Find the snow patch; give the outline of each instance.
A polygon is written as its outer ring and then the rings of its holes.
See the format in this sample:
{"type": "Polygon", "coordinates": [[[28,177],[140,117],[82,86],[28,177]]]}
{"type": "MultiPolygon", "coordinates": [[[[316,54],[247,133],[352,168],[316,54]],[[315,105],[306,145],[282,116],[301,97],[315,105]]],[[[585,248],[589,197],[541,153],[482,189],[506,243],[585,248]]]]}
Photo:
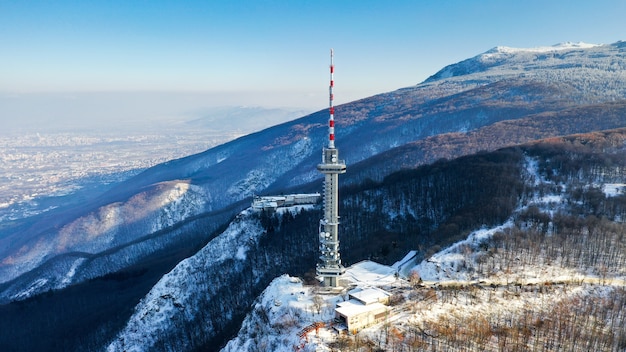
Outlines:
{"type": "Polygon", "coordinates": [[[503,231],[513,226],[513,221],[509,220],[505,224],[489,229],[485,228],[472,232],[467,239],[460,241],[441,251],[435,254],[414,267],[409,271],[416,271],[424,281],[467,281],[473,279],[467,271],[463,269],[469,262],[475,260],[474,249],[478,249],[480,243],[492,237],[495,233],[503,231]]]}
{"type": "Polygon", "coordinates": [[[246,254],[247,250],[245,247],[241,246],[242,247],[239,247],[235,256],[235,258],[241,260],[245,260],[246,258],[246,254]]]}
{"type": "Polygon", "coordinates": [[[40,279],[35,280],[27,289],[16,294],[11,297],[12,299],[17,300],[21,300],[29,297],[33,295],[33,292],[39,292],[40,288],[45,286],[48,282],[48,279],[44,278],[40,278],[40,279]]]}
{"type": "Polygon", "coordinates": [[[608,183],[602,185],[602,190],[606,197],[616,197],[614,196],[622,195],[626,193],[626,184],[621,183],[613,184],[608,184],[608,183]]]}
{"type": "Polygon", "coordinates": [[[360,286],[380,286],[389,285],[393,283],[397,280],[396,275],[397,272],[395,268],[366,260],[353,265],[347,269],[342,278],[360,286]]]}
{"type": "Polygon", "coordinates": [[[63,287],[70,284],[71,283],[74,276],[78,267],[87,259],[85,258],[78,258],[78,259],[74,261],[74,262],[61,282],[62,287],[63,287]]]}
{"type": "Polygon", "coordinates": [[[482,57],[490,57],[499,54],[510,54],[523,52],[534,53],[544,53],[575,49],[587,49],[597,47],[603,44],[593,44],[581,42],[574,43],[572,42],[564,42],[566,43],[561,43],[551,46],[544,46],[529,48],[518,48],[503,46],[498,46],[484,53],[482,57]]]}

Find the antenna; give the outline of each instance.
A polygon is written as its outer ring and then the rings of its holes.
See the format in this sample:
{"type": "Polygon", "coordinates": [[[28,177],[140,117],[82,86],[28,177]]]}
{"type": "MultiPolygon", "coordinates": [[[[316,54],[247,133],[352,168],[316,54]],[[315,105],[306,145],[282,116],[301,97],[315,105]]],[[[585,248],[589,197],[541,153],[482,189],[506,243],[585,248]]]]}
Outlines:
{"type": "Polygon", "coordinates": [[[331,289],[340,288],[339,278],[345,272],[345,268],[341,263],[339,249],[338,227],[339,223],[338,206],[339,201],[338,194],[338,175],[346,172],[346,165],[344,161],[339,159],[339,150],[335,148],[333,92],[334,82],[333,76],[334,72],[333,55],[333,51],[331,48],[330,55],[329,117],[329,136],[328,147],[323,147],[322,159],[322,163],[317,165],[317,169],[324,175],[324,218],[320,220],[319,231],[320,256],[316,271],[318,276],[322,278],[325,286],[331,289]]]}
{"type": "Polygon", "coordinates": [[[333,53],[333,49],[330,49],[330,74],[329,97],[329,141],[328,148],[335,149],[334,142],[335,137],[334,132],[334,109],[333,102],[334,96],[333,92],[334,82],[334,74],[333,53]]]}

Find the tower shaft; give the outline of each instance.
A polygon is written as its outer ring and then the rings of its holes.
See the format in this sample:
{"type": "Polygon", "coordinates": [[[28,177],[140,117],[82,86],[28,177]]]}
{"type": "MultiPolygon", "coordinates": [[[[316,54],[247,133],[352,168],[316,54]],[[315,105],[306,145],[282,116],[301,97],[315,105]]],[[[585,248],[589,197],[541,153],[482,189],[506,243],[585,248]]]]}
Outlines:
{"type": "Polygon", "coordinates": [[[331,48],[330,82],[329,91],[329,130],[328,147],[323,148],[322,163],[317,165],[317,169],[324,174],[324,218],[320,220],[319,238],[320,248],[320,262],[317,266],[317,275],[322,277],[326,287],[336,287],[339,285],[338,280],[339,276],[345,272],[345,268],[342,266],[339,253],[338,227],[339,223],[338,206],[338,175],[346,172],[346,165],[344,161],[339,159],[338,149],[335,148],[335,143],[333,93],[334,81],[333,76],[334,72],[333,57],[333,51],[331,48]]]}

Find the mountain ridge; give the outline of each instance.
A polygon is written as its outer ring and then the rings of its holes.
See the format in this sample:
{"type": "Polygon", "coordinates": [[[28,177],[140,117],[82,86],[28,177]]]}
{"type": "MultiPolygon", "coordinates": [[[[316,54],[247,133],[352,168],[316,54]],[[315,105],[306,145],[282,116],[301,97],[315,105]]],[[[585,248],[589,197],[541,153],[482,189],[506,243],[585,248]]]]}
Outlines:
{"type": "MultiPolygon", "coordinates": [[[[0,289],[0,302],[21,300],[144,265],[154,254],[187,253],[175,258],[182,259],[190,254],[180,249],[191,243],[194,248],[208,242],[220,227],[244,208],[252,194],[267,194],[318,187],[322,178],[314,167],[319,161],[319,152],[327,137],[327,111],[321,111],[251,134],[201,153],[158,165],[93,198],[81,208],[59,209],[21,223],[14,232],[4,229],[0,235],[0,289]],[[86,252],[93,260],[74,259],[62,260],[90,242],[62,242],[67,239],[80,238],[90,226],[95,230],[89,235],[94,238],[107,238],[120,247],[102,246],[86,252]],[[121,221],[125,217],[136,219],[132,221],[121,221]],[[104,226],[111,220],[114,226],[104,226]]],[[[457,158],[483,149],[487,151],[499,148],[510,142],[510,132],[522,127],[526,136],[518,141],[530,142],[534,138],[546,138],[598,129],[625,127],[622,113],[626,96],[625,57],[626,45],[618,43],[590,48],[563,49],[555,53],[507,53],[512,56],[496,65],[471,70],[472,58],[456,64],[459,74],[425,81],[421,84],[374,96],[336,107],[337,145],[350,170],[342,180],[342,193],[351,186],[354,192],[368,182],[382,180],[402,167],[410,168],[444,158],[457,158]],[[367,173],[368,165],[384,165],[375,173],[367,173]],[[482,140],[473,147],[462,147],[473,138],[482,140]],[[452,152],[429,151],[447,144],[452,152]],[[594,120],[586,121],[579,116],[589,113],[594,120]],[[542,131],[544,125],[553,126],[551,131],[542,131]],[[393,156],[386,165],[382,159],[393,156]],[[410,155],[402,161],[403,151],[410,155]]],[[[466,214],[446,215],[436,219],[413,217],[409,211],[393,219],[375,219],[380,241],[395,242],[399,232],[411,228],[444,233],[469,230],[446,217],[451,216],[467,221],[466,214]]],[[[358,254],[385,257],[398,254],[388,242],[384,251],[358,254]]],[[[358,232],[359,221],[350,222],[346,215],[346,227],[358,232]]],[[[345,249],[355,245],[346,240],[345,249]]],[[[354,208],[351,217],[361,210],[354,208]]]]}
{"type": "MultiPolygon", "coordinates": [[[[349,163],[355,163],[395,147],[434,135],[449,132],[468,131],[503,120],[519,118],[546,111],[557,111],[594,101],[600,96],[606,101],[612,101],[617,91],[621,97],[626,96],[626,80],[622,71],[617,74],[609,69],[614,64],[626,66],[626,59],[620,53],[625,49],[618,43],[588,49],[558,50],[560,57],[537,61],[525,55],[514,55],[510,65],[514,68],[527,67],[522,76],[502,67],[492,73],[474,72],[465,77],[454,77],[382,94],[336,107],[337,142],[343,157],[349,163]],[[585,68],[578,67],[581,57],[585,58],[585,68]],[[571,64],[555,66],[554,60],[571,64]],[[601,85],[603,94],[593,93],[601,85]]],[[[327,114],[324,110],[302,118],[248,135],[198,154],[158,165],[134,177],[79,208],[51,212],[29,228],[10,233],[6,229],[1,236],[3,260],[0,264],[0,278],[5,282],[36,266],[29,258],[37,257],[44,259],[63,253],[63,250],[41,246],[52,238],[60,239],[64,230],[68,236],[74,236],[68,225],[81,219],[99,219],[96,215],[111,204],[130,205],[135,199],[143,203],[142,207],[151,207],[154,187],[176,180],[198,186],[204,196],[198,199],[197,214],[216,210],[257,193],[269,192],[302,185],[321,178],[314,167],[317,163],[319,146],[324,144],[327,114]],[[13,240],[20,237],[19,244],[13,240]]],[[[141,230],[131,223],[122,223],[111,230],[118,241],[130,242],[143,233],[166,228],[167,222],[158,225],[160,209],[142,219],[146,226],[141,230]]],[[[460,67],[468,66],[462,61],[460,67]]]]}
{"type": "MultiPolygon", "coordinates": [[[[361,190],[344,190],[341,210],[343,223],[342,256],[350,264],[351,258],[364,256],[356,250],[364,246],[377,247],[375,236],[368,238],[351,238],[360,233],[366,224],[361,220],[371,218],[375,213],[383,217],[380,222],[392,226],[410,222],[411,217],[426,221],[417,213],[430,211],[423,205],[418,206],[415,199],[405,199],[410,194],[420,194],[420,198],[428,198],[416,188],[396,187],[383,192],[379,190],[394,184],[411,183],[427,192],[436,192],[460,199],[467,198],[473,189],[487,187],[499,190],[490,194],[488,199],[479,200],[471,197],[484,214],[486,204],[505,210],[501,216],[494,216],[489,220],[476,209],[472,210],[461,204],[457,207],[451,206],[454,216],[446,217],[439,213],[433,220],[440,220],[443,231],[439,230],[436,235],[447,239],[437,244],[423,234],[423,230],[408,228],[400,231],[423,237],[419,242],[437,249],[440,245],[444,250],[434,250],[433,258],[422,252],[416,258],[424,280],[444,281],[461,279],[478,281],[473,271],[465,271],[464,266],[475,265],[471,257],[485,248],[482,242],[490,243],[491,238],[502,240],[500,234],[516,227],[522,232],[526,223],[539,227],[548,223],[544,216],[560,224],[568,217],[564,212],[559,215],[555,207],[574,208],[591,206],[585,199],[592,196],[593,190],[584,190],[590,179],[600,184],[617,182],[624,179],[626,168],[623,157],[626,150],[626,129],[620,129],[547,139],[492,152],[466,156],[453,161],[436,163],[417,170],[396,173],[377,185],[369,185],[361,190]],[[576,200],[579,187],[584,194],[580,206],[576,200]],[[514,204],[506,206],[503,198],[514,198],[514,204]],[[439,181],[440,186],[428,186],[433,180],[439,181]],[[473,224],[461,225],[468,219],[474,219],[473,224]],[[358,207],[363,208],[356,216],[353,211],[358,207]],[[514,183],[507,175],[518,178],[514,183]],[[464,179],[468,185],[457,183],[464,179]],[[446,265],[446,270],[435,268],[446,265]],[[485,184],[476,184],[481,178],[485,184]],[[461,241],[446,249],[457,240],[461,241]],[[468,245],[475,249],[467,251],[468,245]]],[[[155,319],[148,329],[137,329],[138,324],[146,324],[146,309],[161,315],[162,309],[155,308],[158,302],[169,300],[174,295],[156,290],[160,294],[153,293],[140,304],[136,314],[110,347],[109,351],[138,348],[146,339],[133,339],[133,331],[160,331],[149,338],[160,339],[162,345],[183,347],[199,343],[184,337],[169,339],[161,336],[180,333],[176,327],[164,328],[163,319],[155,319]],[[175,329],[167,333],[160,329],[175,329]]],[[[188,289],[195,292],[195,285],[187,283],[183,285],[171,284],[172,280],[188,280],[179,270],[163,278],[170,290],[188,289]]],[[[398,240],[395,260],[399,260],[415,242],[403,242],[398,240]]],[[[606,214],[608,221],[617,221],[626,215],[626,206],[606,214]]],[[[623,204],[626,194],[622,193],[601,200],[606,203],[623,204]]],[[[610,269],[611,276],[626,274],[617,263],[626,259],[623,255],[610,269]]],[[[276,236],[284,242],[289,231],[273,235],[265,224],[267,234],[261,235],[260,243],[268,236],[276,236]]],[[[212,258],[197,259],[202,266],[212,265],[212,258]]],[[[254,338],[260,345],[269,335],[262,334],[254,338]]],[[[193,306],[204,311],[201,315],[209,314],[204,303],[193,306]]],[[[264,331],[281,328],[266,322],[264,331]]],[[[289,224],[278,221],[272,227],[278,228],[289,224]]],[[[435,208],[439,206],[426,199],[424,203],[435,208]]],[[[508,274],[520,280],[521,272],[508,274]]],[[[314,244],[310,242],[307,251],[315,250],[314,244]]],[[[210,280],[215,276],[208,274],[202,280],[210,280]]],[[[254,259],[250,264],[258,268],[258,262],[254,259]]],[[[532,279],[532,271],[528,271],[528,280],[532,279]]],[[[276,341],[283,341],[279,332],[276,341]]],[[[261,314],[255,306],[254,314],[261,314]]],[[[294,338],[285,336],[290,343],[294,338]]],[[[258,220],[253,217],[251,221],[256,224],[258,220]]],[[[388,234],[385,241],[392,242],[388,234]]],[[[563,269],[564,276],[571,274],[563,269]]],[[[543,226],[543,232],[551,230],[543,226]]],[[[249,322],[247,331],[252,331],[249,322]]],[[[578,217],[575,210],[572,217],[578,217]]],[[[311,219],[311,229],[315,220],[311,219]]],[[[291,349],[292,345],[282,346],[291,349]]]]}

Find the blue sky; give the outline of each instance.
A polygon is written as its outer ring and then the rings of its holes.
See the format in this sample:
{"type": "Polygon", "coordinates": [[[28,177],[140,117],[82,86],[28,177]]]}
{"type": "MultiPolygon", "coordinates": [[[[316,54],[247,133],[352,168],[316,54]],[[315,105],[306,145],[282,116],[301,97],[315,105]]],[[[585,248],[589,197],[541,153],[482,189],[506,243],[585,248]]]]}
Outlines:
{"type": "Polygon", "coordinates": [[[624,19],[626,0],[567,1],[503,0],[401,0],[395,1],[341,0],[143,1],[0,1],[0,94],[9,95],[49,92],[190,92],[207,94],[206,105],[227,104],[324,108],[327,99],[329,47],[335,49],[336,102],[341,103],[419,83],[446,65],[474,56],[495,46],[530,47],[551,45],[567,41],[597,43],[609,43],[626,39],[624,19]]]}

